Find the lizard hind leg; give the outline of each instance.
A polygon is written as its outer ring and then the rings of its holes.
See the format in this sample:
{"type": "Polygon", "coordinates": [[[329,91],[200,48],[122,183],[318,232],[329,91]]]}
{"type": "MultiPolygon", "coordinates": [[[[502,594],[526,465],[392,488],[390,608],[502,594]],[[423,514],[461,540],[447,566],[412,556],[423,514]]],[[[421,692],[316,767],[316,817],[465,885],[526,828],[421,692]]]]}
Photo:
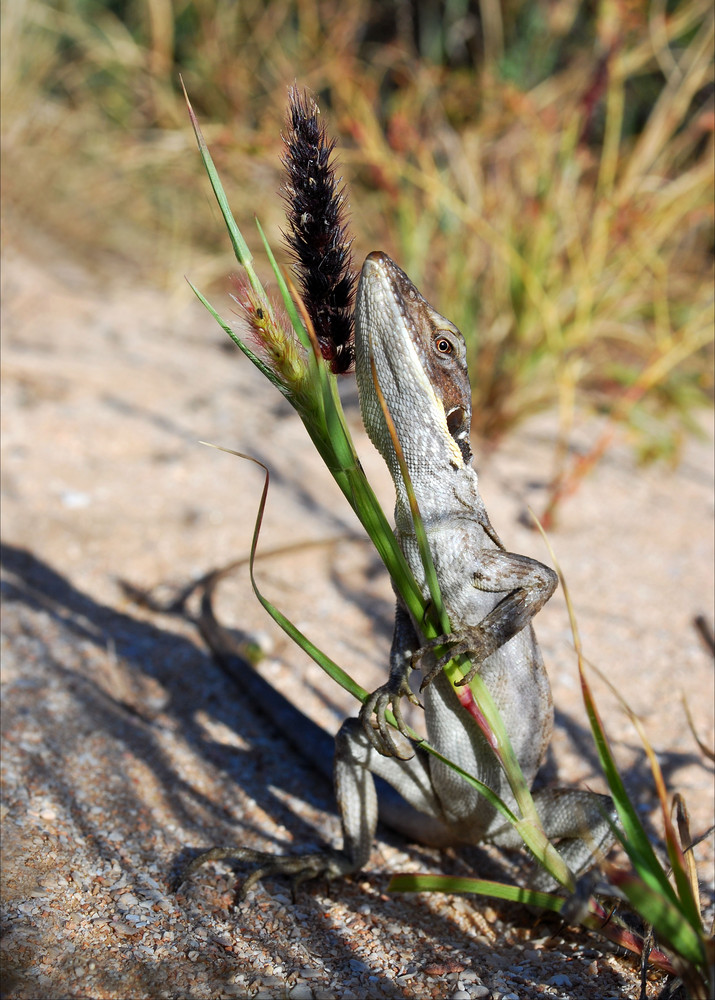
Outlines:
{"type": "MultiPolygon", "coordinates": [[[[581,789],[541,789],[534,794],[534,800],[547,837],[552,841],[576,878],[580,876],[603,860],[614,842],[613,825],[617,815],[612,799],[608,796],[581,789]]],[[[495,845],[509,849],[523,846],[523,842],[514,828],[510,826],[501,828],[488,838],[495,845]]],[[[555,884],[550,875],[540,867],[528,881],[533,889],[552,889],[555,884]]]]}
{"type": "Polygon", "coordinates": [[[348,719],[343,724],[335,739],[334,774],[335,791],[343,832],[343,849],[339,851],[329,848],[322,851],[293,855],[276,855],[239,846],[215,847],[201,854],[188,864],[181,874],[181,885],[208,861],[237,860],[251,869],[236,894],[240,902],[259,881],[271,876],[288,876],[291,880],[293,892],[304,881],[321,878],[330,880],[356,873],[368,864],[378,820],[378,802],[374,778],[380,777],[392,787],[382,789],[380,815],[395,829],[414,839],[437,846],[454,843],[455,839],[445,824],[439,802],[431,783],[428,762],[424,754],[417,753],[409,760],[385,757],[373,747],[358,719],[348,719]]]}
{"type": "Polygon", "coordinates": [[[577,877],[602,860],[610,849],[614,841],[613,824],[617,816],[614,804],[610,796],[595,793],[582,789],[541,789],[534,798],[547,835],[550,839],[558,841],[556,845],[559,852],[577,877]]]}

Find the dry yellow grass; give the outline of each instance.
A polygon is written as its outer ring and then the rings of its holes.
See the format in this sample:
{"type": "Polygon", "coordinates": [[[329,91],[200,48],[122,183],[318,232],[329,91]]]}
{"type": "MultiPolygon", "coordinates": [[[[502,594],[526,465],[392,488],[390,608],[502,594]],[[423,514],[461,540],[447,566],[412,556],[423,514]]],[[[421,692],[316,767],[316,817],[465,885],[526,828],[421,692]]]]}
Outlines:
{"type": "MultiPolygon", "coordinates": [[[[340,157],[349,186],[358,255],[379,245],[394,255],[434,302],[461,326],[470,341],[476,431],[492,439],[535,410],[556,404],[561,412],[563,456],[574,421],[596,409],[627,425],[644,457],[675,457],[692,409],[712,395],[713,17],[708,0],[684,0],[667,13],[664,4],[607,3],[586,16],[572,0],[555,4],[477,3],[460,30],[440,19],[413,32],[389,5],[310,0],[281,4],[154,0],[108,7],[93,0],[10,0],[3,10],[4,196],[14,215],[54,233],[92,260],[132,267],[166,287],[175,287],[187,270],[204,289],[231,269],[195,153],[177,82],[183,74],[240,223],[257,213],[275,245],[281,221],[279,150],[286,87],[295,80],[317,93],[332,131],[341,137],[340,157]]],[[[573,473],[557,461],[557,481],[573,473]]]]}

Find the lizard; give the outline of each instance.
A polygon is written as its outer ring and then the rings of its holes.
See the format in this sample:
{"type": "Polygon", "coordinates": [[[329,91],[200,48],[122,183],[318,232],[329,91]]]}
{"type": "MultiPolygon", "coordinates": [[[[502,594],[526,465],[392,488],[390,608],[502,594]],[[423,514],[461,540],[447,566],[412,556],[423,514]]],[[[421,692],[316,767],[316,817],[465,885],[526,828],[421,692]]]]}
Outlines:
{"type": "MultiPolygon", "coordinates": [[[[388,679],[365,703],[358,717],[345,720],[335,738],[333,777],[343,836],[343,848],[292,856],[277,856],[241,847],[219,847],[204,853],[186,867],[185,878],[207,861],[233,857],[254,866],[241,889],[242,896],[260,879],[273,874],[293,875],[294,884],[312,877],[334,878],[359,872],[368,863],[379,815],[375,779],[383,779],[402,799],[387,795],[383,817],[393,829],[419,842],[438,847],[486,842],[509,849],[523,846],[520,837],[487,800],[444,763],[392,733],[384,718],[391,704],[400,729],[405,729],[399,707],[402,697],[412,697],[408,683],[411,670],[431,665],[422,682],[427,739],[439,752],[488,785],[513,809],[515,803],[504,773],[476,723],[460,703],[442,668],[446,660],[465,652],[473,663],[464,683],[478,670],[501,714],[527,782],[531,786],[549,745],[554,721],[550,687],[531,621],[557,587],[556,573],[536,560],[507,551],[493,528],[480,495],[469,442],[471,402],[464,338],[457,328],[430,306],[404,272],[383,252],[370,252],[361,270],[355,305],[355,363],[360,406],[367,433],[388,464],[396,490],[395,535],[426,599],[428,592],[406,491],[375,383],[379,386],[396,429],[424,523],[452,633],[429,643],[398,597],[388,679]]],[[[611,846],[611,798],[585,790],[544,788],[535,793],[535,802],[546,833],[557,845],[575,875],[587,870],[611,846]]],[[[271,697],[263,691],[264,708],[271,713],[271,697]]],[[[324,738],[317,754],[326,761],[324,738]]],[[[283,721],[289,707],[281,700],[283,721]]]]}

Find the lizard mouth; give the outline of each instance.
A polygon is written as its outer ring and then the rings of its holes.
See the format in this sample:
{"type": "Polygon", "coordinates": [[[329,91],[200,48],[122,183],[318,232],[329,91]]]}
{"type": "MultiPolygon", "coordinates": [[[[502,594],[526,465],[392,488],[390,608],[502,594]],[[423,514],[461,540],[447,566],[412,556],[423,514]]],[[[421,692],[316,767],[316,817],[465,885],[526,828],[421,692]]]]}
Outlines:
{"type": "Polygon", "coordinates": [[[460,406],[456,406],[447,412],[446,417],[448,429],[452,437],[459,443],[459,438],[464,435],[464,429],[466,421],[466,413],[464,408],[460,406]]]}
{"type": "Polygon", "coordinates": [[[469,462],[471,458],[471,450],[469,442],[469,415],[463,406],[455,406],[446,413],[446,419],[448,431],[458,446],[462,454],[465,463],[469,462]]]}

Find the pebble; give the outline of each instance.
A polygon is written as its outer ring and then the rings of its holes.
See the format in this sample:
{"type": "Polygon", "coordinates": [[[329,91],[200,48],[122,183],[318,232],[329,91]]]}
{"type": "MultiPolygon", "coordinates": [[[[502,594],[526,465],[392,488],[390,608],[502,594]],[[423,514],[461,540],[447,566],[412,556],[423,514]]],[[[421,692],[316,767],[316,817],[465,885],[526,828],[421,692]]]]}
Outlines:
{"type": "Polygon", "coordinates": [[[302,967],[299,971],[299,976],[304,979],[314,978],[319,976],[321,974],[321,970],[315,967],[302,967]]]}
{"type": "Polygon", "coordinates": [[[112,922],[112,927],[115,932],[121,936],[132,936],[138,933],[138,931],[136,927],[130,923],[124,923],[120,921],[112,922]]]}
{"type": "Polygon", "coordinates": [[[261,987],[273,987],[282,986],[284,982],[283,978],[275,975],[265,975],[261,977],[260,982],[261,987]]]}
{"type": "Polygon", "coordinates": [[[221,989],[223,993],[230,997],[244,997],[247,995],[244,981],[239,982],[235,982],[224,984],[221,989]]]}
{"type": "Polygon", "coordinates": [[[130,892],[122,894],[117,901],[121,906],[126,907],[140,905],[140,901],[137,896],[130,892]]]}
{"type": "Polygon", "coordinates": [[[313,993],[309,985],[305,983],[298,982],[289,990],[288,995],[292,1000],[313,1000],[313,993]]]}
{"type": "Polygon", "coordinates": [[[547,985],[551,985],[559,987],[572,987],[572,981],[567,974],[556,974],[547,980],[547,985]]]}
{"type": "Polygon", "coordinates": [[[358,973],[364,973],[370,971],[366,963],[360,960],[356,959],[351,959],[348,963],[351,970],[358,973]]]}

